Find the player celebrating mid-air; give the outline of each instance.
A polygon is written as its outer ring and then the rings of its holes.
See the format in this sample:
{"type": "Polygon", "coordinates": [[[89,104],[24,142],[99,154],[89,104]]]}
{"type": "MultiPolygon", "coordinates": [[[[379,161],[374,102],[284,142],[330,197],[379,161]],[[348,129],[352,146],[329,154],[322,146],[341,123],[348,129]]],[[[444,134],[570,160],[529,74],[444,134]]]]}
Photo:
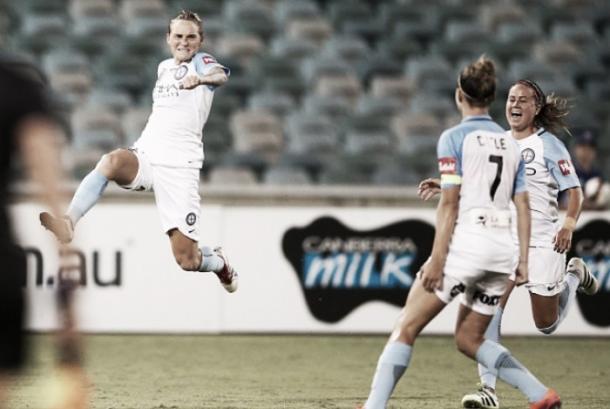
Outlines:
{"type": "Polygon", "coordinates": [[[202,130],[210,111],[215,88],[224,84],[228,80],[229,70],[220,64],[210,54],[199,52],[203,39],[202,24],[197,14],[189,11],[183,11],[169,23],[166,39],[173,58],[162,61],[158,67],[158,77],[153,93],[153,109],[141,136],[130,149],[117,149],[103,156],[93,171],[85,177],[78,188],[64,217],[55,217],[48,213],[41,213],[40,218],[42,225],[52,231],[61,242],[68,242],[72,239],[74,226],[100,198],[110,180],[125,188],[136,191],[153,189],[164,232],[168,234],[175,259],[181,268],[188,271],[215,272],[227,291],[232,292],[237,289],[237,274],[227,261],[220,248],[198,247],[200,206],[199,177],[203,159],[202,130]]]}
{"type": "Polygon", "coordinates": [[[482,56],[478,61],[465,68],[459,75],[455,98],[463,118],[460,124],[447,130],[441,136],[437,147],[442,189],[437,214],[436,231],[431,255],[414,282],[390,339],[379,359],[369,396],[365,404],[366,409],[384,409],[392,391],[409,364],[414,342],[421,331],[451,301],[461,292],[461,303],[457,320],[455,338],[459,350],[495,373],[501,379],[520,390],[527,398],[532,409],[557,409],[561,404],[558,395],[539,381],[500,344],[483,336],[508,283],[508,276],[515,271],[513,259],[516,248],[510,244],[512,219],[509,204],[512,198],[517,209],[517,224],[519,239],[519,262],[516,268],[517,284],[527,282],[528,248],[530,232],[529,202],[525,184],[525,170],[518,146],[488,114],[488,109],[494,98],[496,81],[494,63],[482,56]]]}
{"type": "MultiPolygon", "coordinates": [[[[530,201],[532,224],[529,264],[529,282],[525,285],[530,293],[533,316],[537,329],[545,334],[553,333],[566,316],[578,289],[585,294],[595,294],[599,286],[597,281],[580,258],[572,258],[566,267],[565,253],[571,246],[572,234],[581,210],[582,192],[578,178],[572,166],[569,154],[562,142],[553,134],[565,127],[563,120],[567,114],[566,101],[554,96],[546,97],[541,89],[535,82],[528,80],[519,80],[511,87],[506,104],[506,116],[511,129],[508,133],[517,140],[526,169],[526,178],[530,201]],[[559,224],[557,199],[559,191],[567,191],[568,207],[563,225],[559,224]]],[[[499,409],[499,402],[495,392],[496,376],[480,365],[481,384],[478,391],[463,397],[462,404],[465,408],[499,409]]],[[[514,287],[511,280],[486,334],[486,338],[499,341],[503,310],[514,287]]],[[[420,184],[420,194],[427,200],[437,188],[435,180],[426,180],[420,184]]]]}

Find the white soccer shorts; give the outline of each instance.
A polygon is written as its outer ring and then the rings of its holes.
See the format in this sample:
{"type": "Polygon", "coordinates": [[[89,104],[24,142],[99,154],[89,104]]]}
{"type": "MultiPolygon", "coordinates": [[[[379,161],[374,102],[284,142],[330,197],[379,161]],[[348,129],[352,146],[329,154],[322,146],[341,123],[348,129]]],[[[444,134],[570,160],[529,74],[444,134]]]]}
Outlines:
{"type": "Polygon", "coordinates": [[[508,274],[504,273],[491,272],[484,270],[471,268],[467,269],[453,267],[451,268],[445,268],[442,286],[442,290],[435,290],[435,293],[440,300],[448,304],[457,296],[461,294],[460,302],[467,307],[481,314],[488,315],[494,315],[500,300],[506,289],[508,281],[508,274]]]}
{"type": "Polygon", "coordinates": [[[136,191],[144,191],[153,190],[157,207],[160,217],[162,227],[165,233],[175,228],[188,237],[197,242],[200,238],[200,203],[201,199],[199,193],[199,168],[180,168],[152,165],[145,154],[136,150],[130,150],[136,155],[139,165],[137,174],[133,181],[127,185],[122,186],[123,188],[136,191]]]}
{"type": "MultiPolygon", "coordinates": [[[[530,247],[529,252],[528,270],[529,274],[529,281],[524,286],[531,292],[543,296],[553,296],[563,291],[565,284],[566,255],[555,252],[552,248],[534,247],[530,247]]],[[[514,272],[510,277],[511,280],[515,280],[514,272]]]]}

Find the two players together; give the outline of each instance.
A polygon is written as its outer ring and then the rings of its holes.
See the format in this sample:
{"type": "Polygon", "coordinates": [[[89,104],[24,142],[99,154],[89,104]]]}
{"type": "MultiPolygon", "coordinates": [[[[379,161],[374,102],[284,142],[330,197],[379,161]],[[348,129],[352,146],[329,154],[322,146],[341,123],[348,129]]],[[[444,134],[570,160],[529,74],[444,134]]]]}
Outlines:
{"type": "Polygon", "coordinates": [[[369,395],[364,407],[368,409],[385,409],[395,385],[408,367],[415,340],[428,323],[460,293],[461,299],[455,333],[456,346],[464,354],[478,362],[482,387],[475,393],[464,396],[462,403],[464,408],[496,409],[500,407],[495,391],[496,378],[500,378],[523,393],[532,409],[556,409],[561,407],[561,399],[555,391],[545,386],[499,343],[503,309],[514,286],[524,284],[529,289],[536,328],[547,335],[554,332],[567,314],[577,290],[590,294],[597,292],[599,284],[581,259],[572,258],[565,269],[565,252],[570,248],[572,236],[582,205],[582,192],[565,146],[550,132],[565,126],[563,119],[567,113],[565,100],[546,96],[537,84],[528,80],[520,80],[511,87],[506,105],[506,114],[511,130],[506,132],[489,117],[489,107],[495,96],[495,67],[491,60],[482,57],[461,71],[454,99],[463,119],[460,124],[441,134],[437,149],[441,179],[426,179],[419,185],[419,194],[425,201],[440,192],[435,237],[431,255],[420,271],[387,344],[379,359],[369,395]],[[568,208],[563,224],[559,223],[557,196],[560,191],[568,191],[568,208]]]}

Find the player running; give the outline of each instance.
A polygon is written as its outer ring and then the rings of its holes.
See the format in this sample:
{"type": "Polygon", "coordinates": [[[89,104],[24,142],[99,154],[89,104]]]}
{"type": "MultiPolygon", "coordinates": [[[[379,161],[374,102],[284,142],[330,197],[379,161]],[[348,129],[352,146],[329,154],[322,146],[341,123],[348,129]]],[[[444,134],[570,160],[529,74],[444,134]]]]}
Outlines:
{"type": "Polygon", "coordinates": [[[130,149],[118,149],[102,156],[95,169],[85,177],[76,191],[65,217],[55,217],[48,213],[41,213],[40,218],[42,225],[53,232],[62,243],[72,241],[74,226],[99,200],[109,181],[113,181],[122,187],[133,191],[154,190],[155,198],[164,231],[168,234],[175,260],[183,270],[216,273],[225,289],[230,292],[237,290],[237,274],[219,248],[198,247],[200,206],[199,181],[203,158],[202,130],[210,112],[215,88],[222,85],[228,80],[229,70],[217,62],[213,56],[199,51],[203,41],[202,23],[197,14],[189,11],[182,11],[169,23],[166,40],[173,58],[162,61],[157,68],[158,78],[153,91],[153,103],[152,112],[140,137],[130,149]]]}
{"type": "MultiPolygon", "coordinates": [[[[532,235],[530,243],[529,282],[525,285],[530,293],[533,316],[537,329],[545,334],[553,333],[566,316],[578,290],[586,294],[595,294],[600,286],[581,258],[572,258],[566,267],[565,253],[570,249],[572,236],[582,205],[582,191],[566,148],[550,130],[556,132],[565,126],[563,120],[567,113],[565,100],[552,96],[546,97],[540,87],[533,81],[519,80],[511,87],[506,104],[506,116],[511,129],[508,133],[517,139],[525,165],[532,220],[532,235]],[[568,207],[563,224],[559,224],[557,197],[560,191],[567,191],[568,207]]],[[[479,365],[481,383],[478,391],[464,396],[462,402],[463,408],[499,409],[499,401],[495,392],[496,376],[485,368],[479,365]]],[[[485,335],[487,339],[499,341],[501,322],[504,308],[515,285],[511,280],[485,335]]],[[[426,200],[438,190],[437,181],[429,179],[420,183],[420,195],[426,200]]]]}
{"type": "Polygon", "coordinates": [[[431,255],[418,274],[394,329],[386,346],[379,359],[369,396],[364,407],[368,409],[384,409],[396,384],[408,366],[416,338],[425,327],[448,303],[461,293],[461,303],[457,320],[455,338],[459,351],[483,365],[503,380],[520,390],[527,398],[532,409],[557,409],[561,404],[558,395],[539,381],[499,343],[484,337],[485,331],[508,284],[508,276],[515,271],[513,260],[516,249],[511,240],[511,226],[513,222],[508,203],[513,200],[517,210],[517,224],[519,239],[519,261],[516,270],[516,285],[526,283],[528,274],[528,247],[530,232],[529,202],[525,182],[525,170],[518,146],[487,113],[495,95],[495,68],[492,61],[482,58],[465,68],[459,75],[455,98],[463,118],[460,124],[443,132],[438,143],[437,151],[441,178],[441,197],[437,212],[436,231],[431,255]]]}

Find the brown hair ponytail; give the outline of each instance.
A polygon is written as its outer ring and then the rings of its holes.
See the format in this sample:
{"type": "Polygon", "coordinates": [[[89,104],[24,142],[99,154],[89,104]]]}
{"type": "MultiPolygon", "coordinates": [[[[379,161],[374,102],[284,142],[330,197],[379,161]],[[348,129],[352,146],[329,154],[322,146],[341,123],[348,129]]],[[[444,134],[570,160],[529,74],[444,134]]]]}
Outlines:
{"type": "Polygon", "coordinates": [[[489,107],[495,98],[496,84],[495,63],[483,55],[476,61],[464,68],[461,72],[458,78],[458,85],[469,104],[474,107],[489,107]]]}

